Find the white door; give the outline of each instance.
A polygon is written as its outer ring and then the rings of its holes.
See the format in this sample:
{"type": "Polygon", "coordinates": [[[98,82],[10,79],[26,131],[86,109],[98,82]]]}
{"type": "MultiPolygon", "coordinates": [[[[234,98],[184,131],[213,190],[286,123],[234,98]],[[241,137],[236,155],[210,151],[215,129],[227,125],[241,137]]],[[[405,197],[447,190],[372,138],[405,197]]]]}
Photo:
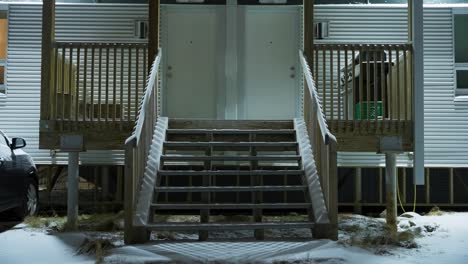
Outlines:
{"type": "Polygon", "coordinates": [[[224,8],[217,6],[174,6],[172,7],[164,7],[162,23],[163,31],[163,72],[164,77],[163,92],[163,115],[173,118],[203,118],[218,119],[220,108],[224,110],[224,106],[220,104],[224,87],[224,8]]]}
{"type": "Polygon", "coordinates": [[[239,31],[239,82],[241,91],[240,102],[240,117],[247,119],[287,119],[294,118],[299,107],[300,83],[298,52],[300,46],[299,35],[300,15],[298,7],[284,6],[267,7],[263,6],[245,6],[240,8],[239,31]]]}

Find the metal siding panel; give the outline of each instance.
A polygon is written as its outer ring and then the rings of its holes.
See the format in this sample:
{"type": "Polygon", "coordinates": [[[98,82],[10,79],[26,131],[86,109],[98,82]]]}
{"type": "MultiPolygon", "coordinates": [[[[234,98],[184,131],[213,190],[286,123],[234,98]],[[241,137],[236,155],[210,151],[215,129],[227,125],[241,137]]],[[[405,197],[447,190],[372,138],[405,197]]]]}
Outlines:
{"type": "MultiPolygon", "coordinates": [[[[31,154],[37,164],[66,163],[68,157],[62,153],[53,154],[48,150],[38,150],[39,130],[41,44],[41,5],[33,4],[12,4],[9,9],[8,62],[6,81],[7,79],[7,98],[0,98],[0,128],[11,136],[25,137],[29,145],[24,149],[31,154]]],[[[133,41],[134,20],[147,20],[147,5],[120,5],[114,6],[58,4],[57,9],[56,35],[58,41],[133,41]]],[[[123,151],[89,151],[80,155],[81,163],[86,164],[123,164],[123,151]]]]}
{"type": "MultiPolygon", "coordinates": [[[[457,167],[468,166],[468,141],[464,140],[468,129],[468,103],[454,103],[454,89],[455,85],[453,61],[453,46],[452,13],[450,8],[432,7],[425,7],[424,22],[425,88],[425,166],[434,167],[440,166],[449,167],[457,167]]],[[[316,20],[329,21],[330,25],[330,37],[325,40],[316,40],[316,43],[325,42],[357,42],[366,43],[405,42],[407,38],[407,11],[405,7],[380,7],[366,6],[349,8],[345,6],[317,6],[315,10],[316,20]]],[[[340,166],[361,166],[366,167],[385,166],[385,156],[371,153],[339,153],[338,161],[340,166]]],[[[398,165],[403,166],[412,166],[411,155],[405,154],[398,157],[398,165]]]]}

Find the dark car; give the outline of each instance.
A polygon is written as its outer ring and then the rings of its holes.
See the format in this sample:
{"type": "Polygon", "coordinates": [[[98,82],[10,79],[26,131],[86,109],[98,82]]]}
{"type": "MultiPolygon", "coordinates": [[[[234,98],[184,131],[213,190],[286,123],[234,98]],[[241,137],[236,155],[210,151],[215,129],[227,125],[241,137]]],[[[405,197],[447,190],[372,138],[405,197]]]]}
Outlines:
{"type": "Polygon", "coordinates": [[[18,218],[22,219],[26,216],[36,214],[38,207],[38,184],[37,171],[31,156],[21,149],[26,146],[26,141],[21,138],[14,138],[11,140],[0,130],[0,212],[9,211],[11,210],[18,218]]]}

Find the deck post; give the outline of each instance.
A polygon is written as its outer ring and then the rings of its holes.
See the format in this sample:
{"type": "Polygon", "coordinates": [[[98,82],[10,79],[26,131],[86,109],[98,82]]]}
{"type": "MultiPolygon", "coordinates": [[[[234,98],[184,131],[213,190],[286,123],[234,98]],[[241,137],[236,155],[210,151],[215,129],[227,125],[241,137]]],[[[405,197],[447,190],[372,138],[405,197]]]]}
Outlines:
{"type": "MultiPolygon", "coordinates": [[[[151,0],[148,4],[148,58],[148,62],[151,65],[155,58],[159,48],[159,28],[160,6],[160,0],[151,0]]],[[[151,70],[149,66],[148,68],[149,72],[151,70]]]]}
{"type": "Polygon", "coordinates": [[[386,189],[385,187],[386,195],[386,219],[387,225],[390,235],[392,239],[396,239],[397,235],[397,207],[396,184],[396,153],[392,152],[385,152],[386,162],[386,189]]]}
{"type": "Polygon", "coordinates": [[[50,120],[50,110],[51,108],[50,103],[51,75],[51,68],[52,60],[53,44],[55,36],[55,0],[44,0],[42,7],[42,52],[41,75],[41,93],[40,116],[41,120],[50,120]]]}
{"type": "Polygon", "coordinates": [[[68,171],[67,194],[67,221],[66,225],[68,230],[76,230],[77,226],[78,212],[78,203],[79,181],[79,152],[73,151],[68,153],[68,171]]]}
{"type": "Polygon", "coordinates": [[[358,214],[362,214],[362,207],[361,203],[362,199],[362,169],[359,167],[355,169],[355,189],[354,213],[358,214]]]}
{"type": "Polygon", "coordinates": [[[124,184],[124,244],[133,244],[144,243],[149,241],[151,235],[150,231],[143,227],[138,227],[133,225],[133,219],[135,211],[136,202],[135,195],[135,179],[134,175],[135,171],[134,164],[136,139],[134,136],[130,141],[126,142],[125,147],[125,161],[124,184]]]}

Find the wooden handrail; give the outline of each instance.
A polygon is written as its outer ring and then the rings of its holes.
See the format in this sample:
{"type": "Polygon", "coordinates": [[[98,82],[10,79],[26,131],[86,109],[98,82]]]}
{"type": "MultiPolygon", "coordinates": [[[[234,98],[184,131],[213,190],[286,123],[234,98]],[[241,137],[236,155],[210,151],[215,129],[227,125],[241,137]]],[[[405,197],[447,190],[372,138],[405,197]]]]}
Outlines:
{"type": "Polygon", "coordinates": [[[89,48],[93,47],[110,48],[115,48],[113,47],[122,48],[128,47],[141,48],[147,48],[148,44],[145,42],[123,42],[119,43],[113,42],[105,42],[107,43],[99,42],[71,42],[61,41],[57,41],[53,43],[53,47],[56,48],[89,48]]]}
{"type": "Polygon", "coordinates": [[[299,56],[307,88],[304,99],[304,119],[313,153],[313,157],[315,165],[320,181],[321,188],[324,195],[326,206],[328,210],[329,224],[327,237],[337,238],[338,204],[337,169],[337,142],[336,138],[330,131],[327,124],[322,105],[317,92],[311,69],[303,52],[299,50],[299,56]]]}
{"type": "Polygon", "coordinates": [[[336,142],[336,138],[330,131],[327,125],[326,120],[322,106],[319,98],[317,93],[315,83],[313,79],[310,67],[307,62],[305,56],[302,51],[299,51],[299,54],[304,76],[306,81],[310,97],[313,103],[313,109],[318,120],[319,126],[324,143],[328,145],[330,140],[336,142]]]}
{"type": "Polygon", "coordinates": [[[164,141],[165,131],[167,127],[167,118],[158,117],[159,88],[158,75],[161,58],[161,50],[159,50],[153,62],[151,70],[148,76],[144,93],[138,111],[133,132],[131,136],[126,140],[125,145],[125,226],[126,240],[132,239],[126,236],[134,233],[135,223],[140,225],[146,221],[149,216],[143,209],[150,201],[156,178],[155,168],[159,167],[159,158],[155,158],[162,154],[162,141],[164,141]],[[137,205],[141,206],[139,210],[140,214],[135,215],[137,205]],[[153,155],[149,158],[150,150],[153,155]],[[146,185],[141,185],[144,181],[146,185]],[[133,219],[138,219],[137,223],[133,219]],[[142,195],[143,199],[138,196],[142,195]]]}
{"type": "MultiPolygon", "coordinates": [[[[161,51],[159,50],[157,55],[153,63],[150,74],[148,77],[145,92],[141,101],[141,104],[138,113],[135,127],[132,136],[135,136],[137,145],[139,143],[142,136],[145,118],[149,114],[153,114],[152,118],[155,119],[158,117],[157,105],[155,109],[151,109],[150,101],[153,96],[154,95],[158,96],[157,89],[158,82],[157,84],[158,77],[159,67],[161,59],[161,51]],[[150,110],[155,110],[155,112],[150,112],[150,110]]],[[[159,99],[156,99],[156,104],[158,103],[159,99]]]]}

